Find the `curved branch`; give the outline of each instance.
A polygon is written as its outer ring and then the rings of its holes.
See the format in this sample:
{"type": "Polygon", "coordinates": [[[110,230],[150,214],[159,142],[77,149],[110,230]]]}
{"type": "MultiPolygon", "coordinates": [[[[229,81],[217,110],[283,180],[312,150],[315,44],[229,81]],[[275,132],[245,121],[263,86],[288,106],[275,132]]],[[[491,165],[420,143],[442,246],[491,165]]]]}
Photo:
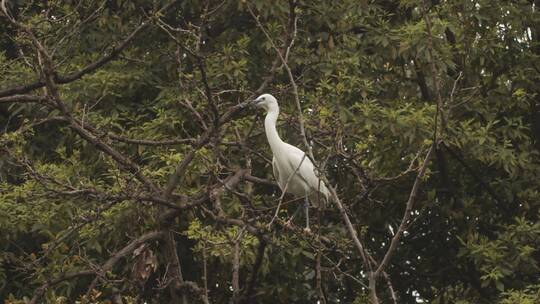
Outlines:
{"type": "MultiPolygon", "coordinates": [[[[59,84],[66,84],[72,82],[81,78],[85,75],[93,72],[117,57],[134,39],[135,37],[151,23],[147,21],[144,21],[123,40],[120,44],[115,47],[107,54],[96,61],[89,64],[80,70],[69,74],[65,76],[56,75],[55,82],[59,84]]],[[[39,80],[32,83],[7,89],[0,91],[0,97],[10,96],[10,95],[26,93],[45,86],[47,83],[43,80],[39,80]]],[[[157,10],[156,15],[161,15],[175,4],[178,0],[173,0],[158,11],[157,10]]]]}

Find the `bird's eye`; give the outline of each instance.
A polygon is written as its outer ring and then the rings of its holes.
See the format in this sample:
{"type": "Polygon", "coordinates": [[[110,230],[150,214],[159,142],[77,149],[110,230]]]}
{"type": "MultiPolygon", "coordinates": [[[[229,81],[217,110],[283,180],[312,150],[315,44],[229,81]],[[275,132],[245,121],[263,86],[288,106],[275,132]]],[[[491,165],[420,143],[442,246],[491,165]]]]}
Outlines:
{"type": "Polygon", "coordinates": [[[265,97],[263,97],[262,100],[265,100],[265,97]]]}

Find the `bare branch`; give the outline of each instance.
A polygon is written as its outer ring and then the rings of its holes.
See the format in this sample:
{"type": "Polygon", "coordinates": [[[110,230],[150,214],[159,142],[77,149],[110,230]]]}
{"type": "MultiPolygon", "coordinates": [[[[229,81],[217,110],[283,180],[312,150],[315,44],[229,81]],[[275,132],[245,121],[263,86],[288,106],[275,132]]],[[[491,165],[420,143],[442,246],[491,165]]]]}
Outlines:
{"type": "Polygon", "coordinates": [[[259,245],[257,249],[256,259],[255,259],[246,291],[243,303],[249,304],[254,303],[253,299],[253,295],[255,287],[257,280],[258,273],[263,261],[266,247],[267,247],[267,242],[263,239],[259,238],[259,245]]]}
{"type": "Polygon", "coordinates": [[[36,95],[27,95],[24,94],[20,95],[15,95],[4,97],[0,97],[0,104],[5,103],[40,103],[48,101],[48,99],[46,96],[36,95]]]}
{"type": "Polygon", "coordinates": [[[264,179],[247,174],[245,177],[246,180],[255,183],[270,186],[278,188],[279,186],[275,182],[265,179],[264,179]]]}
{"type": "Polygon", "coordinates": [[[55,78],[56,73],[54,69],[54,64],[48,52],[43,45],[37,38],[30,28],[18,22],[10,17],[10,21],[28,35],[38,53],[39,65],[44,77],[46,86],[46,91],[51,100],[52,100],[70,123],[70,127],[82,137],[91,143],[97,148],[111,157],[131,173],[150,190],[156,192],[158,189],[153,182],[143,175],[138,165],[133,162],[128,158],[124,156],[96,136],[96,132],[91,132],[87,130],[88,126],[83,126],[83,123],[74,118],[66,105],[61,99],[55,78]]]}
{"type": "Polygon", "coordinates": [[[440,113],[441,125],[441,132],[445,132],[447,123],[446,118],[446,114],[444,108],[444,102],[441,95],[440,82],[438,75],[437,67],[435,65],[435,59],[433,53],[434,48],[432,31],[431,30],[432,26],[429,16],[428,1],[424,1],[424,10],[423,14],[426,25],[426,29],[428,34],[427,39],[428,46],[427,50],[429,55],[429,62],[431,69],[435,91],[437,98],[437,105],[435,119],[434,133],[433,138],[433,142],[438,142],[437,137],[438,139],[439,134],[437,133],[438,123],[437,121],[440,113]]]}
{"type": "Polygon", "coordinates": [[[240,245],[243,235],[244,230],[243,229],[238,232],[238,235],[234,241],[233,246],[233,258],[232,287],[233,291],[232,300],[233,303],[238,303],[239,299],[240,289],[239,277],[240,263],[240,245]]]}
{"type": "Polygon", "coordinates": [[[185,155],[181,162],[176,166],[174,173],[170,175],[167,185],[163,193],[164,198],[169,198],[173,192],[176,187],[181,183],[183,176],[187,168],[195,156],[196,152],[209,142],[211,138],[211,131],[210,129],[202,135],[192,149],[187,155],[185,155]]]}
{"type": "Polygon", "coordinates": [[[321,261],[321,257],[322,253],[320,248],[318,248],[316,255],[316,286],[318,294],[318,298],[320,302],[320,303],[325,304],[327,303],[323,288],[322,287],[322,282],[321,261]]]}
{"type": "Polygon", "coordinates": [[[397,231],[393,237],[389,247],[382,261],[379,265],[377,269],[374,274],[376,279],[384,269],[389,262],[396,249],[399,242],[409,220],[413,206],[416,200],[418,191],[421,183],[426,171],[428,165],[431,159],[435,144],[430,146],[422,165],[419,170],[409,196],[403,216],[399,227],[397,231]]]}
{"type": "Polygon", "coordinates": [[[107,144],[92,132],[88,130],[90,127],[87,123],[84,128],[78,120],[72,117],[67,117],[70,121],[70,127],[75,131],[83,138],[91,143],[97,148],[103,152],[110,156],[117,162],[122,165],[123,168],[131,173],[140,181],[150,190],[157,193],[158,192],[158,188],[152,181],[142,174],[140,167],[135,163],[107,144]]]}
{"type": "Polygon", "coordinates": [[[208,290],[208,279],[207,264],[206,247],[203,247],[202,251],[203,259],[203,279],[204,287],[203,285],[204,291],[204,298],[205,303],[209,303],[208,290]]]}
{"type": "Polygon", "coordinates": [[[112,139],[116,141],[132,144],[150,146],[164,146],[191,143],[195,142],[195,139],[188,138],[184,139],[158,140],[141,139],[137,139],[129,138],[114,134],[110,133],[107,135],[112,139]]]}
{"type": "MultiPolygon", "coordinates": [[[[298,114],[301,136],[306,147],[309,156],[315,165],[314,157],[311,146],[308,142],[307,139],[304,126],[304,121],[302,113],[297,85],[289,65],[264,27],[249,5],[248,4],[248,9],[255,20],[258,26],[264,34],[276,52],[283,65],[287,72],[292,87],[298,114]]],[[[349,218],[346,211],[335,190],[328,182],[324,175],[320,174],[322,179],[328,186],[333,200],[338,208],[345,223],[348,231],[355,245],[361,256],[365,266],[371,271],[371,264],[367,257],[364,247],[358,237],[356,231],[349,218]]],[[[294,2],[290,2],[290,6],[294,6],[294,2]]],[[[294,14],[294,7],[292,10],[294,14]]],[[[295,37],[296,33],[292,35],[295,37]]],[[[296,19],[296,16],[292,17],[296,19]]],[[[296,28],[292,29],[296,31],[296,28]]]]}
{"type": "Polygon", "coordinates": [[[72,273],[64,274],[63,274],[59,277],[53,280],[47,282],[37,289],[36,290],[32,298],[28,303],[33,304],[37,303],[46,291],[47,289],[60,283],[69,280],[79,277],[83,276],[87,276],[94,275],[96,271],[92,270],[83,270],[85,271],[80,271],[72,273]]]}
{"type": "MultiPolygon", "coordinates": [[[[81,78],[85,75],[93,72],[117,57],[134,39],[142,31],[151,23],[147,21],[144,21],[121,42],[108,53],[96,61],[89,64],[80,70],[69,74],[65,76],[54,75],[56,84],[66,84],[72,82],[81,78]]],[[[0,91],[0,97],[10,96],[10,95],[26,93],[39,88],[44,87],[46,83],[42,80],[38,80],[38,81],[28,84],[0,91]]],[[[172,7],[178,0],[173,0],[155,13],[158,16],[162,14],[172,7]]],[[[12,22],[17,22],[11,18],[12,22]]]]}
{"type": "MultiPolygon", "coordinates": [[[[101,276],[112,269],[115,264],[142,244],[154,240],[162,238],[163,234],[158,231],[152,231],[142,235],[128,243],[128,244],[114,254],[100,267],[100,271],[97,274],[101,276]]],[[[33,297],[29,303],[34,304],[38,302],[47,289],[64,281],[72,279],[81,276],[87,276],[96,274],[96,270],[86,270],[62,275],[58,278],[47,282],[35,291],[33,297]]]]}

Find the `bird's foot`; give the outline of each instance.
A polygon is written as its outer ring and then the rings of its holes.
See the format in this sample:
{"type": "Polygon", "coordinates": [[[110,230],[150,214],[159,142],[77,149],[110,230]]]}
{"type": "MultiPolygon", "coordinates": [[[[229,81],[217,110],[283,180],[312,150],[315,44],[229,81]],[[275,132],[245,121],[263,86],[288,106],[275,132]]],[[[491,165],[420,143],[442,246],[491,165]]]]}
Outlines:
{"type": "Polygon", "coordinates": [[[312,232],[310,228],[308,227],[306,227],[303,229],[304,233],[309,234],[313,233],[312,232]]]}
{"type": "Polygon", "coordinates": [[[288,220],[284,223],[284,227],[289,228],[287,229],[292,229],[293,226],[292,222],[292,218],[288,220]]]}

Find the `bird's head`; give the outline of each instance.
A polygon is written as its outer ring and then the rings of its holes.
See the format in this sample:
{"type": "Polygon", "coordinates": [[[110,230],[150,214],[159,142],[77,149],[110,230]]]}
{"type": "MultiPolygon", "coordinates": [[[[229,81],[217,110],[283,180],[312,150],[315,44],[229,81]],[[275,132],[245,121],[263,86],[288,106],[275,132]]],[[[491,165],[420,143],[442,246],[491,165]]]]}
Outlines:
{"type": "Polygon", "coordinates": [[[276,109],[278,109],[278,104],[276,98],[270,94],[263,94],[258,97],[254,100],[252,104],[254,107],[266,109],[264,110],[268,111],[276,109]]]}

